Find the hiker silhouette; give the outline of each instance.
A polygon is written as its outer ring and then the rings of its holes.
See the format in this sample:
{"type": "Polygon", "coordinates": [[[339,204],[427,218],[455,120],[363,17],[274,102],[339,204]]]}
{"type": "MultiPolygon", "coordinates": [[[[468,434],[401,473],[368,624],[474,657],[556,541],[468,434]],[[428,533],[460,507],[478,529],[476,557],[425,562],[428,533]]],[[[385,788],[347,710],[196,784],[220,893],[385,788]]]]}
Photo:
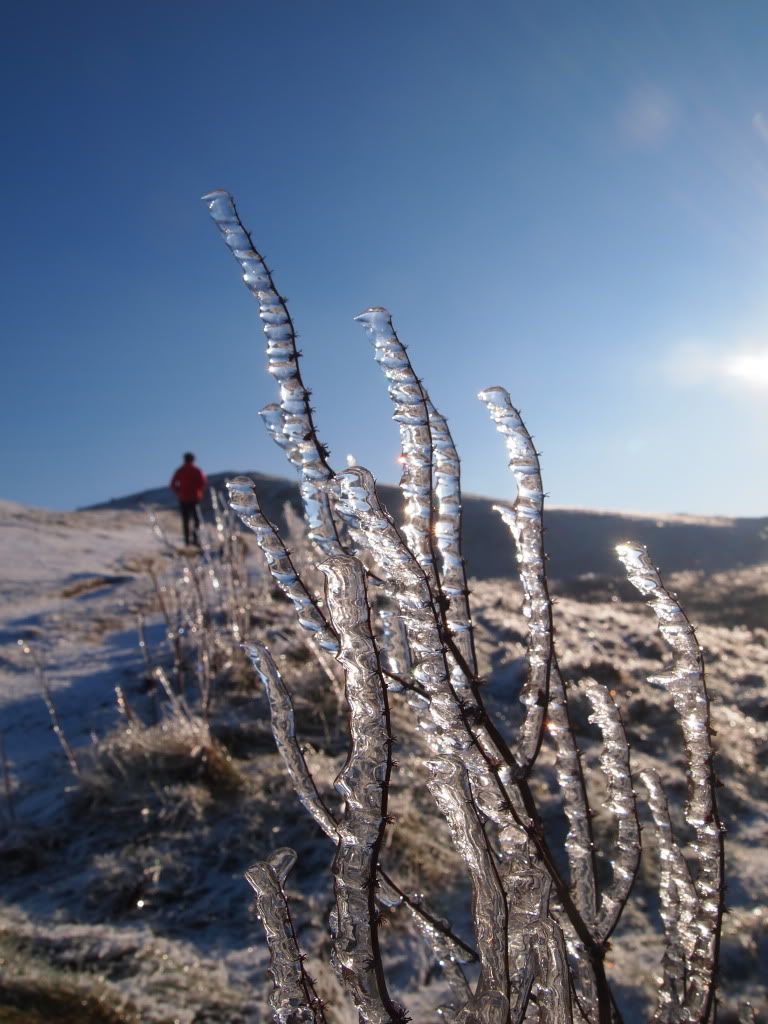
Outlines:
{"type": "Polygon", "coordinates": [[[203,497],[207,484],[207,478],[195,463],[194,453],[188,452],[183,455],[183,463],[175,472],[169,485],[177,497],[182,521],[184,541],[187,546],[191,544],[199,546],[199,531],[200,521],[198,509],[199,504],[203,497]]]}

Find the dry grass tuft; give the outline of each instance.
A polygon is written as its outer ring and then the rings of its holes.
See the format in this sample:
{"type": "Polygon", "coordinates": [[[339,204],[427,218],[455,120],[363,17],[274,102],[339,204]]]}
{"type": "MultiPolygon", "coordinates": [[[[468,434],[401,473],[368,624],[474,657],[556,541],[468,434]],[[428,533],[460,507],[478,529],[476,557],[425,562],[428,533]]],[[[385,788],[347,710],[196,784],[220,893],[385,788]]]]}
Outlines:
{"type": "Polygon", "coordinates": [[[156,725],[146,725],[135,722],[125,729],[111,735],[94,747],[94,754],[90,767],[83,770],[82,795],[95,800],[111,796],[117,788],[124,793],[139,793],[159,786],[194,782],[203,785],[218,796],[232,793],[242,788],[243,778],[225,746],[212,735],[207,724],[199,716],[174,714],[156,725]]]}

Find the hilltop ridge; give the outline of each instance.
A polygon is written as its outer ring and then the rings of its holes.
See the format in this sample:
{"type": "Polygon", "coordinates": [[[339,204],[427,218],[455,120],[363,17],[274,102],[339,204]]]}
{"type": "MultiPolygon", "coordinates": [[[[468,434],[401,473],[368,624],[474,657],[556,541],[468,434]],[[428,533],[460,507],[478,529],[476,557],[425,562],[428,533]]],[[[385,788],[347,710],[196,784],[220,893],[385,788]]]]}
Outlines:
{"type": "MultiPolygon", "coordinates": [[[[710,574],[768,562],[768,517],[743,518],[679,515],[647,515],[549,506],[545,511],[546,545],[551,576],[556,579],[570,579],[587,574],[624,577],[614,554],[615,544],[631,538],[647,545],[655,561],[667,573],[696,569],[710,574]]],[[[469,575],[480,579],[513,575],[516,567],[514,546],[507,529],[491,506],[513,501],[513,486],[507,496],[493,499],[469,494],[463,496],[464,526],[464,548],[469,575]]],[[[263,510],[277,525],[283,525],[283,506],[289,501],[297,510],[301,509],[297,483],[287,478],[251,472],[263,510]]],[[[173,507],[176,501],[168,488],[160,486],[89,507],[93,509],[137,509],[143,506],[173,507]]],[[[402,500],[397,486],[378,484],[380,497],[397,522],[402,500]]],[[[210,474],[209,485],[223,491],[225,482],[241,471],[210,474]]]]}

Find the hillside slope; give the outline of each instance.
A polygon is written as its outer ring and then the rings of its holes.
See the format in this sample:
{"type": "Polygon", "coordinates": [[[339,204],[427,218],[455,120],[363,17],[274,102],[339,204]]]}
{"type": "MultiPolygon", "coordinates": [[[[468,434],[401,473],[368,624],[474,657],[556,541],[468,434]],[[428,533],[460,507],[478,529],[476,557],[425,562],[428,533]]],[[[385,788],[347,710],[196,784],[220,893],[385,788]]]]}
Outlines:
{"type": "MultiPolygon", "coordinates": [[[[668,573],[686,570],[697,570],[712,573],[768,562],[768,517],[746,518],[675,516],[652,516],[554,507],[546,512],[547,545],[551,577],[568,580],[587,573],[617,577],[622,575],[613,551],[616,544],[627,539],[637,540],[647,545],[655,561],[668,573]]],[[[469,575],[483,579],[512,575],[515,570],[515,555],[508,531],[492,508],[493,504],[512,501],[514,491],[510,485],[509,495],[496,499],[464,495],[464,541],[469,575]]],[[[249,472],[255,481],[263,509],[272,520],[282,524],[282,508],[287,500],[299,510],[300,505],[297,484],[288,479],[249,472]]],[[[93,507],[112,509],[136,509],[144,505],[167,507],[174,505],[174,497],[165,486],[130,495],[93,507]]],[[[390,485],[379,485],[379,492],[385,504],[397,519],[401,503],[399,489],[390,485]]],[[[223,490],[225,481],[240,471],[212,474],[209,479],[212,486],[223,490]]]]}

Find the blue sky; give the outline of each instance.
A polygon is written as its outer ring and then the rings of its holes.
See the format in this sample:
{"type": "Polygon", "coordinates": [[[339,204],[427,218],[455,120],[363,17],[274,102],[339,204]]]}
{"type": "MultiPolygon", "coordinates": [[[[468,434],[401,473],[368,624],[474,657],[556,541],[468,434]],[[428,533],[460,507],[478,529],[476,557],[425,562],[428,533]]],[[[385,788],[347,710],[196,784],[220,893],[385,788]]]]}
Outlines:
{"type": "Polygon", "coordinates": [[[484,385],[506,385],[542,450],[545,483],[554,504],[642,511],[765,515],[768,433],[768,8],[761,2],[477,2],[417,0],[77,3],[10,5],[4,15],[1,70],[4,103],[3,250],[2,497],[55,508],[75,507],[164,483],[188,447],[206,470],[291,471],[264,434],[257,413],[275,394],[264,367],[258,312],[198,197],[216,187],[232,191],[291,308],[299,330],[320,431],[340,466],[349,451],[385,482],[397,479],[397,438],[382,379],[354,315],[369,305],[387,305],[436,404],[449,417],[463,458],[465,489],[502,498],[513,493],[501,444],[475,395],[484,385]]]}

